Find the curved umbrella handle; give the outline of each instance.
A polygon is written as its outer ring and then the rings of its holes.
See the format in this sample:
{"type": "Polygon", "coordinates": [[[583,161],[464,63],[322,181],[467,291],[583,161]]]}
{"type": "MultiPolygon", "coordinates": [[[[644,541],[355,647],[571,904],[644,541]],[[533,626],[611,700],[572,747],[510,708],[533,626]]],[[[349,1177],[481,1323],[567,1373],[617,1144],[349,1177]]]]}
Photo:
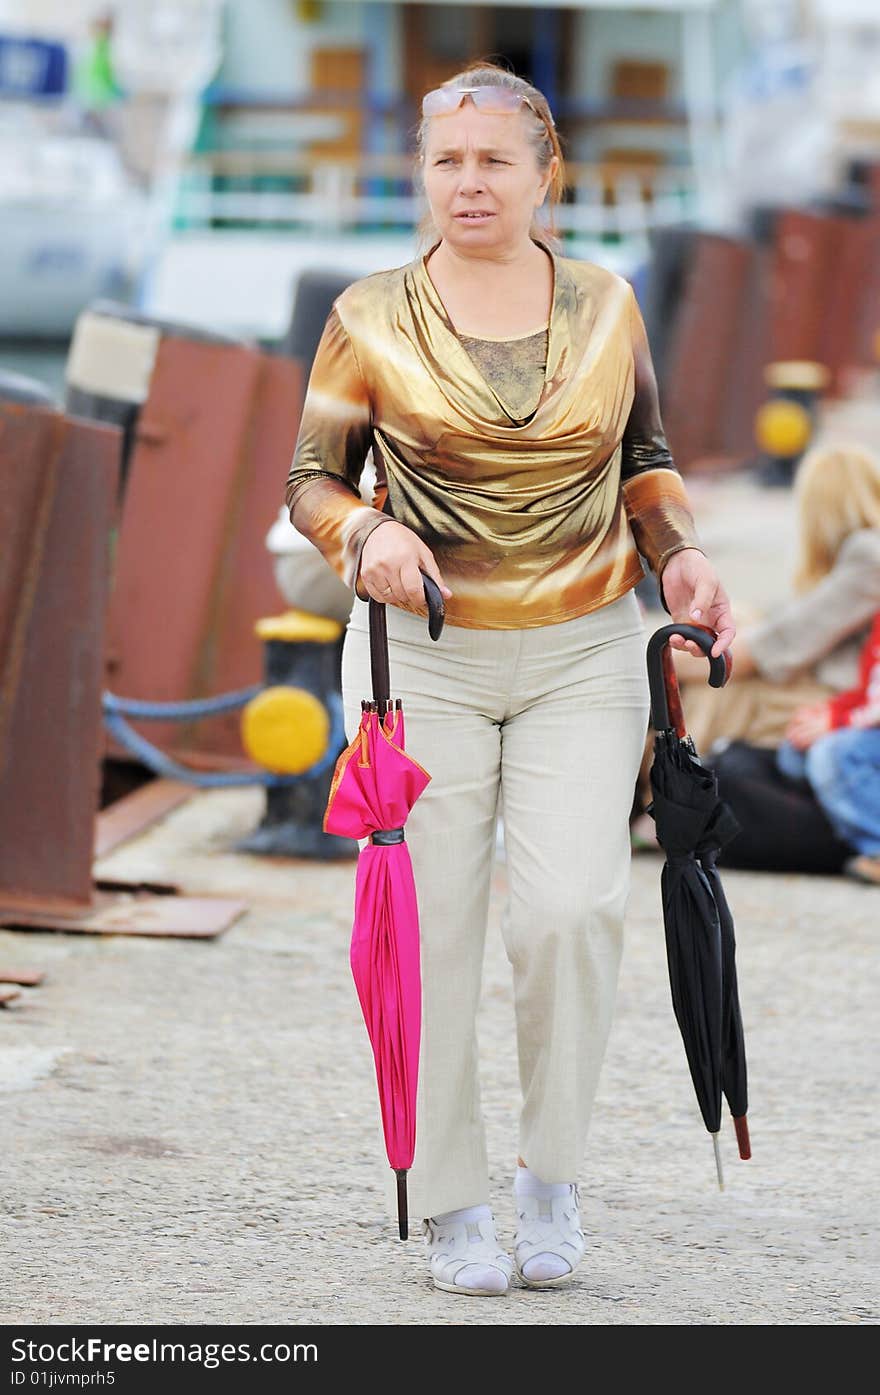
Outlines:
{"type": "MultiPolygon", "coordinates": [[[[369,624],[373,699],[377,702],[380,721],[384,716],[389,705],[390,689],[390,679],[386,616],[386,605],[370,596],[369,609],[369,624]]],[[[420,569],[428,612],[428,632],[432,640],[438,640],[442,631],[445,619],[445,608],[443,598],[438,586],[429,575],[420,569]]]]}
{"type": "Polygon", "coordinates": [[[732,671],[732,661],[728,652],[715,657],[710,654],[717,637],[716,632],[707,627],[685,623],[673,623],[660,628],[650,638],[647,649],[647,663],[651,704],[651,722],[655,730],[662,731],[674,727],[679,738],[686,735],[677,681],[668,642],[671,635],[678,635],[697,644],[709,661],[709,685],[718,689],[726,684],[732,671]]]}
{"type": "Polygon", "coordinates": [[[442,594],[438,586],[430,576],[420,569],[423,580],[423,587],[429,614],[428,619],[428,632],[432,640],[438,640],[442,631],[445,619],[445,606],[442,594]]]}

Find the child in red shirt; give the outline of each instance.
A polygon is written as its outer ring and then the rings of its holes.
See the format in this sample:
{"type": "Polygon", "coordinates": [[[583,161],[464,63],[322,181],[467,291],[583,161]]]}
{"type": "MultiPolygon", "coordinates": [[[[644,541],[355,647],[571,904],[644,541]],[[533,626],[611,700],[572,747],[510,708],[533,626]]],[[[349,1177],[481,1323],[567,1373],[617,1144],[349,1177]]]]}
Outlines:
{"type": "Polygon", "coordinates": [[[880,614],[876,616],[860,659],[858,685],[822,703],[800,708],[794,713],[786,731],[786,741],[776,754],[780,771],[792,778],[807,781],[837,834],[853,847],[856,855],[846,863],[845,872],[859,880],[880,885],[880,614]]]}

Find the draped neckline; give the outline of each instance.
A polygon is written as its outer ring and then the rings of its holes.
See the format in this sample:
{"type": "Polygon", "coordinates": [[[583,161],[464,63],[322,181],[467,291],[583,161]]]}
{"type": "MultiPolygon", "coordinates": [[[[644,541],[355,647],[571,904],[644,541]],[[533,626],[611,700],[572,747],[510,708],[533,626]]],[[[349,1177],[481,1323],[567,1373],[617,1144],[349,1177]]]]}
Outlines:
{"type": "Polygon", "coordinates": [[[571,298],[566,292],[560,259],[551,249],[532,239],[551,259],[553,282],[546,363],[541,393],[534,410],[525,417],[519,416],[485,377],[462,342],[428,270],[427,262],[440,243],[436,243],[410,265],[416,294],[413,310],[418,312],[423,350],[429,356],[433,373],[442,379],[444,393],[453,404],[469,416],[488,426],[500,428],[504,433],[526,432],[534,425],[558,386],[559,370],[571,339],[567,331],[568,307],[571,298]]]}

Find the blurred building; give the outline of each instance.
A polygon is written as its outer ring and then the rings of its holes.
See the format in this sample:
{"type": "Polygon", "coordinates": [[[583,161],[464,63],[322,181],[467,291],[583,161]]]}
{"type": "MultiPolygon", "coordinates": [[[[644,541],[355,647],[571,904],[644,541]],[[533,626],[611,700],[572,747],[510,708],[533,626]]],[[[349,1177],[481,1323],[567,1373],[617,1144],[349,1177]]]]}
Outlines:
{"type": "Polygon", "coordinates": [[[421,209],[410,158],[422,94],[477,57],[491,55],[545,90],[556,117],[569,163],[569,193],[558,220],[571,255],[595,256],[627,273],[645,259],[652,226],[720,219],[722,140],[719,93],[746,53],[740,0],[651,0],[645,5],[412,3],[396,0],[226,0],[223,65],[205,97],[202,128],[182,183],[177,208],[174,254],[165,260],[152,290],[163,313],[179,294],[191,297],[190,315],[199,315],[198,291],[221,277],[225,259],[255,231],[262,233],[260,267],[242,265],[238,276],[222,278],[227,328],[271,337],[282,333],[287,304],[283,288],[304,264],[348,267],[360,274],[410,258],[421,209]],[[230,234],[221,249],[219,232],[230,234]]]}
{"type": "MultiPolygon", "coordinates": [[[[230,106],[238,95],[248,104],[258,97],[269,107],[273,97],[296,98],[301,110],[285,122],[276,115],[275,132],[304,154],[325,155],[406,151],[421,95],[476,57],[496,56],[544,90],[567,138],[569,155],[578,160],[616,160],[638,164],[689,163],[691,153],[687,118],[702,92],[712,104],[717,74],[730,72],[745,56],[740,0],[651,0],[637,7],[619,3],[540,4],[413,3],[403,0],[263,0],[259,7],[245,0],[227,0],[226,54],[218,81],[230,106]],[[327,99],[332,94],[344,100],[335,108],[327,99]],[[253,25],[258,7],[262,24],[253,25]]],[[[266,139],[270,128],[255,122],[250,127],[253,138],[266,139]]],[[[236,120],[228,105],[225,119],[236,120]]]]}
{"type": "Polygon", "coordinates": [[[657,0],[527,4],[400,0],[0,0],[0,211],[23,249],[36,226],[28,264],[42,279],[39,287],[10,264],[0,276],[0,336],[45,299],[57,298],[56,331],[78,300],[125,283],[139,308],[268,341],[284,336],[297,276],[314,265],[360,274],[410,259],[421,208],[410,159],[421,94],[476,57],[494,57],[535,82],[550,98],[568,159],[569,188],[558,219],[568,254],[598,260],[632,277],[646,261],[656,230],[683,225],[731,232],[746,230],[755,203],[804,201],[839,188],[848,160],[875,152],[880,142],[880,10],[875,0],[657,0]],[[39,37],[67,46],[70,75],[67,96],[13,101],[23,53],[4,44],[4,37],[39,37]],[[93,242],[112,240],[90,276],[73,274],[89,259],[69,231],[88,214],[93,242]],[[48,224],[47,209],[62,205],[66,219],[48,224]],[[92,101],[81,74],[90,56],[92,101]],[[54,122],[41,145],[32,128],[54,122]],[[88,207],[98,189],[105,190],[101,209],[88,207]],[[110,24],[100,48],[95,22],[110,24]]]}
{"type": "Polygon", "coordinates": [[[288,306],[284,288],[305,264],[348,268],[360,274],[410,258],[420,207],[410,159],[421,94],[476,57],[493,56],[541,86],[551,102],[568,157],[569,190],[558,219],[569,254],[601,261],[630,276],[648,259],[653,231],[682,224],[723,231],[745,230],[755,203],[824,195],[838,183],[852,154],[877,146],[880,118],[877,84],[880,10],[872,0],[651,0],[641,4],[473,4],[452,0],[226,0],[223,63],[205,98],[204,120],[177,203],[176,248],[153,287],[164,309],[178,294],[192,294],[221,276],[226,254],[257,230],[261,235],[261,268],[241,266],[222,293],[230,328],[272,336],[281,334],[288,306]]]}

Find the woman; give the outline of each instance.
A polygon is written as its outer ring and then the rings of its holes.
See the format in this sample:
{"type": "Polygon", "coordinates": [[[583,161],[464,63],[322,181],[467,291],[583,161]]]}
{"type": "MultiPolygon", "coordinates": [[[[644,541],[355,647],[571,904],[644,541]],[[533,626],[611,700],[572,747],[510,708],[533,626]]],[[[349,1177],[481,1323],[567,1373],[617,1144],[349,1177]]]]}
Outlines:
{"type": "Polygon", "coordinates": [[[643,574],[639,551],[654,569],[673,617],[699,619],[718,630],[717,653],[733,638],[727,598],[697,542],[686,494],[665,445],[643,323],[628,283],[609,271],[558,256],[533,220],[547,196],[558,201],[563,180],[558,138],[543,94],[505,70],[481,64],[424,97],[418,156],[433,223],[429,251],[407,266],[358,281],[336,301],[315,361],[287,493],[293,524],[313,540],[356,593],[343,645],[342,682],[348,737],[354,737],[369,682],[368,598],[386,603],[392,694],[404,700],[408,749],[433,777],[406,823],[420,911],[423,1011],[415,1158],[408,1180],[411,1213],[422,1216],[430,1272],[437,1287],[459,1294],[506,1292],[514,1265],[495,1233],[480,1105],[475,1032],[499,794],[503,801],[510,894],[502,929],[513,972],[522,1105],[516,1179],[516,1271],[528,1286],[556,1285],[569,1279],[584,1252],[576,1183],[614,999],[629,873],[628,817],[648,713],[642,622],[633,588],[643,574]],[[447,624],[438,643],[427,637],[421,568],[440,585],[447,624]],[[356,498],[360,469],[371,445],[385,512],[356,498]]]}
{"type": "Polygon", "coordinates": [[[704,663],[698,670],[685,658],[676,664],[682,683],[685,722],[699,750],[707,753],[718,738],[743,739],[766,748],[780,746],[795,712],[815,707],[857,683],[860,656],[880,601],[880,460],[860,446],[841,443],[819,445],[805,456],[796,475],[795,496],[799,525],[799,556],[794,584],[796,595],[740,636],[732,650],[733,678],[724,691],[711,693],[712,701],[706,701],[704,663]]]}

